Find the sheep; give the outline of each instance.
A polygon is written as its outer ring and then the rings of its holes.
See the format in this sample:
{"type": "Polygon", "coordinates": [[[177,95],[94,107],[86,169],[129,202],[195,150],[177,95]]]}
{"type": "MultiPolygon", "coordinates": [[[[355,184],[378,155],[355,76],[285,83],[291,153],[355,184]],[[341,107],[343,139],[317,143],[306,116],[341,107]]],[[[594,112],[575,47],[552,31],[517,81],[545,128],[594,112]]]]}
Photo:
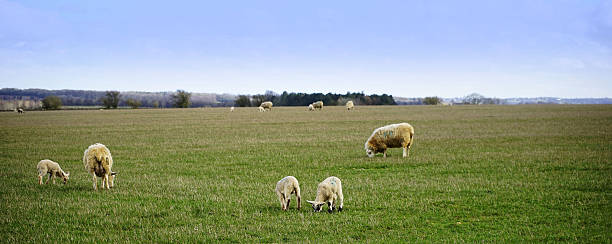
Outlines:
{"type": "Polygon", "coordinates": [[[233,105],[230,109],[230,112],[234,112],[235,109],[233,105]]]}
{"type": "Polygon", "coordinates": [[[55,177],[61,177],[63,180],[65,185],[69,179],[70,172],[64,172],[61,168],[59,164],[53,161],[46,159],[45,160],[41,160],[37,165],[38,175],[38,181],[41,186],[43,184],[42,181],[44,175],[48,174],[48,178],[45,182],[46,185],[48,183],[49,179],[53,178],[52,179],[53,184],[55,184],[55,177]]]}
{"type": "Polygon", "coordinates": [[[323,103],[322,101],[318,101],[313,103],[312,104],[315,109],[317,109],[321,110],[323,107],[323,103]]]}
{"type": "Polygon", "coordinates": [[[261,107],[262,107],[267,110],[271,110],[273,105],[274,104],[270,101],[264,101],[266,102],[262,102],[260,106],[261,107]]]}
{"type": "Polygon", "coordinates": [[[300,189],[298,181],[295,177],[291,176],[287,176],[277,182],[276,187],[276,192],[278,196],[279,200],[281,204],[281,209],[286,211],[289,207],[290,201],[290,195],[295,193],[297,200],[297,209],[300,210],[301,206],[301,196],[300,189]]]}
{"type": "Polygon", "coordinates": [[[265,109],[261,106],[259,106],[258,109],[259,112],[265,112],[265,109]]]}
{"type": "Polygon", "coordinates": [[[347,110],[352,110],[354,109],[354,105],[353,101],[348,101],[345,106],[346,106],[347,110]]]}
{"type": "Polygon", "coordinates": [[[19,114],[23,114],[24,112],[25,111],[21,108],[18,108],[17,111],[19,114]]]}
{"type": "Polygon", "coordinates": [[[308,111],[314,111],[314,108],[312,104],[308,105],[308,111]]]}
{"type": "Polygon", "coordinates": [[[373,157],[377,153],[381,153],[382,151],[384,157],[386,157],[386,150],[389,148],[396,148],[403,147],[403,157],[407,157],[409,153],[410,148],[413,143],[414,129],[410,124],[406,123],[400,123],[398,124],[393,124],[378,128],[372,134],[368,139],[365,144],[366,153],[368,157],[373,157]]]}
{"type": "Polygon", "coordinates": [[[335,209],[336,205],[335,203],[336,199],[339,201],[339,205],[338,212],[341,212],[343,208],[343,197],[341,180],[335,176],[331,176],[326,179],[319,184],[317,190],[317,194],[315,200],[311,201],[307,200],[307,202],[311,204],[315,212],[319,212],[322,210],[322,206],[326,203],[328,204],[328,212],[331,213],[335,209]]]}
{"type": "Polygon", "coordinates": [[[83,162],[85,168],[88,172],[93,178],[93,186],[94,190],[97,190],[97,177],[102,177],[102,188],[110,189],[113,185],[115,176],[117,173],[112,171],[113,162],[111,154],[109,150],[104,144],[97,143],[90,146],[84,151],[83,162]]]}

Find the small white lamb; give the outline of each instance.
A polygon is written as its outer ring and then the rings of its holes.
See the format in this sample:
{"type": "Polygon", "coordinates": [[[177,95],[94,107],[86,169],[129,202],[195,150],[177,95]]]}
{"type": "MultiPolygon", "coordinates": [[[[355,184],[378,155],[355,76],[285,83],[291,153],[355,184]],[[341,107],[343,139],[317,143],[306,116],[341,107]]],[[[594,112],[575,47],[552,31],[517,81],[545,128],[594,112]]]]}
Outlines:
{"type": "Polygon", "coordinates": [[[340,205],[339,204],[338,212],[342,211],[343,207],[343,198],[342,187],[340,179],[334,176],[330,176],[318,185],[316,199],[312,201],[307,200],[307,202],[311,204],[315,212],[319,212],[322,210],[322,206],[326,203],[328,204],[328,212],[332,213],[336,205],[334,204],[337,198],[340,205]]]}
{"type": "Polygon", "coordinates": [[[308,110],[310,111],[314,111],[315,110],[313,105],[311,104],[308,105],[308,110]]]}
{"type": "Polygon", "coordinates": [[[301,207],[301,196],[300,189],[298,181],[295,177],[291,176],[287,176],[277,182],[276,188],[276,192],[278,196],[279,200],[281,204],[281,209],[286,211],[289,207],[290,201],[290,195],[295,194],[297,198],[297,209],[299,210],[301,207]]]}
{"type": "Polygon", "coordinates": [[[46,185],[48,183],[49,179],[53,178],[52,179],[53,184],[55,184],[55,177],[61,177],[63,180],[65,185],[66,184],[69,178],[70,173],[68,172],[64,172],[61,168],[58,163],[52,161],[47,159],[44,160],[42,160],[37,164],[38,176],[39,184],[42,185],[42,179],[44,175],[48,174],[48,178],[45,182],[46,185]]]}
{"type": "Polygon", "coordinates": [[[234,112],[235,108],[233,105],[230,109],[230,112],[234,112]]]}
{"type": "Polygon", "coordinates": [[[259,106],[258,109],[259,112],[263,112],[266,110],[261,106],[259,106]]]}

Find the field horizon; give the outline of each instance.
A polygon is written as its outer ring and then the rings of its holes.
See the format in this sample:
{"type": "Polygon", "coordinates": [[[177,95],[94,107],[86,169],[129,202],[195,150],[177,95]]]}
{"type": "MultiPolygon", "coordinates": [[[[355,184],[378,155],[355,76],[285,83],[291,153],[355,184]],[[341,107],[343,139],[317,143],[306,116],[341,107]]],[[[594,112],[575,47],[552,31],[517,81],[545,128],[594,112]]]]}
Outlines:
{"type": "Polygon", "coordinates": [[[357,106],[355,111],[347,111],[340,105],[309,113],[305,107],[275,107],[269,112],[259,113],[254,107],[238,108],[232,113],[228,108],[150,109],[30,111],[24,114],[0,113],[0,203],[0,233],[6,242],[99,242],[231,242],[469,242],[482,241],[505,242],[612,242],[612,166],[612,105],[463,105],[459,106],[357,106]],[[408,158],[402,158],[402,149],[390,149],[387,156],[366,157],[363,144],[375,128],[398,122],[408,122],[415,127],[415,141],[408,158]],[[93,191],[91,178],[82,166],[83,151],[93,143],[104,143],[111,151],[114,161],[113,170],[118,172],[114,189],[93,191]],[[314,212],[306,200],[314,200],[318,183],[331,175],[342,179],[345,209],[340,213],[314,212]],[[277,181],[290,174],[299,180],[302,193],[302,210],[297,210],[294,195],[288,211],[281,211],[274,189],[277,181]],[[67,185],[38,185],[36,165],[41,159],[51,159],[71,174],[67,185]]]}

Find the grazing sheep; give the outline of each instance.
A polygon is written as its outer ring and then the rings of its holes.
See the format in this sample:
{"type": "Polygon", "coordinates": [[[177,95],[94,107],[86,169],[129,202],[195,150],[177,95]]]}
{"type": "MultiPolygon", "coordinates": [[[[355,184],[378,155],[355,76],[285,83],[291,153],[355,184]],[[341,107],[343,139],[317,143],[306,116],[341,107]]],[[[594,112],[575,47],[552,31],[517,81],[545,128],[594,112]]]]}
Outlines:
{"type": "Polygon", "coordinates": [[[295,194],[297,198],[297,209],[299,210],[301,207],[301,196],[299,184],[296,178],[292,176],[287,176],[277,182],[276,188],[276,192],[278,196],[279,200],[281,204],[281,209],[286,211],[289,207],[290,201],[290,195],[295,194]]]}
{"type": "Polygon", "coordinates": [[[322,101],[318,101],[316,102],[315,102],[312,104],[315,109],[317,109],[321,110],[323,107],[323,103],[322,101]]]}
{"type": "Polygon", "coordinates": [[[93,176],[93,186],[94,190],[97,190],[97,177],[101,177],[102,179],[103,188],[111,189],[109,188],[113,186],[115,176],[117,173],[112,171],[113,162],[111,154],[107,147],[99,142],[88,147],[88,149],[84,151],[83,161],[85,169],[93,176]]]}
{"type": "Polygon", "coordinates": [[[354,105],[353,101],[348,101],[345,106],[346,106],[347,110],[352,110],[354,109],[354,105]]]}
{"type": "Polygon", "coordinates": [[[66,184],[69,178],[70,173],[68,172],[64,172],[61,168],[59,164],[50,160],[46,159],[45,160],[41,160],[37,165],[38,175],[38,180],[40,185],[42,185],[42,179],[44,175],[48,174],[48,178],[45,182],[46,185],[48,183],[49,179],[53,178],[52,179],[53,184],[55,184],[55,177],[61,177],[63,180],[65,185],[66,184]]]}
{"type": "Polygon", "coordinates": [[[262,107],[267,110],[271,110],[273,105],[273,103],[269,101],[264,101],[266,102],[262,102],[260,106],[261,107],[262,107]]]}
{"type": "Polygon", "coordinates": [[[265,109],[261,106],[259,106],[258,109],[259,112],[265,112],[265,109]]]}
{"type": "Polygon", "coordinates": [[[308,106],[308,110],[310,111],[314,111],[314,108],[312,104],[311,104],[309,105],[308,106]]]}
{"type": "Polygon", "coordinates": [[[322,206],[326,203],[328,204],[328,212],[331,213],[335,208],[335,204],[336,198],[339,202],[339,206],[338,211],[342,211],[343,207],[343,200],[342,185],[340,179],[334,176],[330,176],[318,185],[316,197],[314,201],[306,201],[311,204],[315,212],[318,212],[322,210],[322,206]]]}
{"type": "Polygon", "coordinates": [[[234,112],[235,109],[233,105],[230,109],[230,112],[234,112]]]}
{"type": "Polygon", "coordinates": [[[24,112],[25,111],[21,108],[17,109],[17,111],[19,114],[23,114],[24,112]]]}
{"type": "Polygon", "coordinates": [[[368,157],[373,157],[377,153],[383,153],[383,156],[386,157],[386,150],[389,148],[396,148],[403,147],[403,157],[407,157],[409,153],[410,148],[413,143],[414,129],[410,124],[406,123],[400,123],[398,124],[393,124],[378,128],[374,131],[365,144],[365,149],[368,157]]]}

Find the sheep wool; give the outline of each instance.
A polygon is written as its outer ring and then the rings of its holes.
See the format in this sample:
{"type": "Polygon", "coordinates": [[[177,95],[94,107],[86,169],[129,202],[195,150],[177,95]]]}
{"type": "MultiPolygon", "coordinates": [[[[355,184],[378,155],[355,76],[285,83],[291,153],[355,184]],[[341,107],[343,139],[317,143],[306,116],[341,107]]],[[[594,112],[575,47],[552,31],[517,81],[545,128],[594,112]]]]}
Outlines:
{"type": "Polygon", "coordinates": [[[84,167],[93,178],[93,186],[94,190],[97,190],[97,177],[102,177],[102,188],[110,189],[113,186],[116,173],[112,171],[113,161],[111,154],[109,150],[104,144],[97,143],[90,146],[85,150],[83,158],[84,167]]]}
{"type": "Polygon", "coordinates": [[[352,110],[354,109],[354,105],[353,101],[348,101],[345,106],[346,106],[347,110],[352,110]]]}
{"type": "Polygon", "coordinates": [[[281,204],[281,209],[286,211],[289,207],[290,201],[290,195],[295,193],[297,200],[297,209],[299,210],[301,207],[301,196],[300,189],[298,181],[295,177],[291,176],[287,176],[277,182],[276,187],[276,192],[278,197],[281,204]]]}
{"type": "Polygon", "coordinates": [[[42,178],[46,175],[48,175],[48,177],[44,184],[48,184],[49,179],[52,179],[53,184],[55,184],[55,177],[59,177],[63,179],[64,183],[65,184],[66,184],[69,178],[70,173],[68,172],[64,172],[61,168],[59,164],[53,161],[46,159],[45,160],[41,160],[37,165],[38,176],[39,184],[42,185],[42,178]]]}
{"type": "Polygon", "coordinates": [[[322,101],[317,101],[312,104],[315,109],[317,109],[322,110],[322,109],[324,105],[322,101]]]}
{"type": "Polygon", "coordinates": [[[342,211],[343,207],[343,200],[342,185],[341,181],[338,177],[332,176],[327,178],[318,185],[316,197],[314,201],[306,201],[311,204],[315,212],[319,212],[322,210],[322,206],[327,203],[328,207],[328,212],[332,213],[336,206],[336,199],[339,203],[338,212],[342,211]]]}
{"type": "Polygon", "coordinates": [[[414,132],[414,128],[410,124],[406,123],[400,123],[398,124],[393,124],[381,127],[375,130],[366,142],[365,145],[365,149],[368,157],[373,157],[377,153],[383,153],[383,156],[386,157],[386,150],[389,148],[396,148],[403,147],[403,157],[407,157],[409,153],[410,148],[413,143],[414,132]]]}

